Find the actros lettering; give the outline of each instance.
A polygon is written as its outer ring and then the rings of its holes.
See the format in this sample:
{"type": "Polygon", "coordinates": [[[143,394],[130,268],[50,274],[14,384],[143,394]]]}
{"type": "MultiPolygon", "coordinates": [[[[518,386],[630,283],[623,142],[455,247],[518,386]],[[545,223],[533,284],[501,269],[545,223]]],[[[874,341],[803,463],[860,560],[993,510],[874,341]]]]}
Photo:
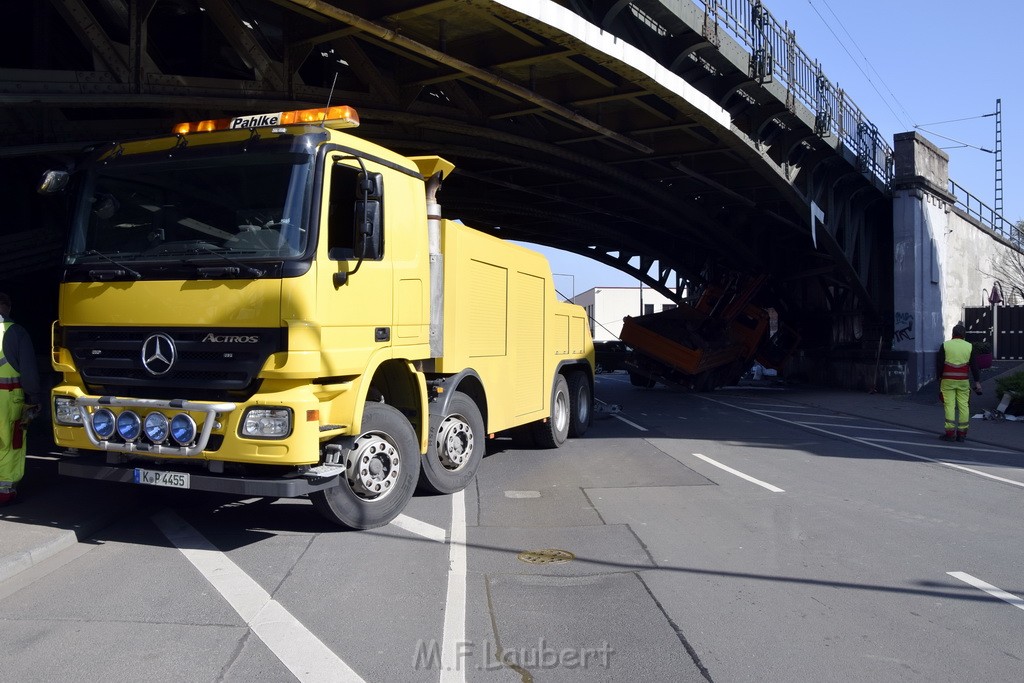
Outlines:
{"type": "Polygon", "coordinates": [[[258,335],[218,335],[211,332],[206,335],[202,340],[203,343],[240,343],[244,344],[253,343],[258,343],[260,339],[258,335]]]}

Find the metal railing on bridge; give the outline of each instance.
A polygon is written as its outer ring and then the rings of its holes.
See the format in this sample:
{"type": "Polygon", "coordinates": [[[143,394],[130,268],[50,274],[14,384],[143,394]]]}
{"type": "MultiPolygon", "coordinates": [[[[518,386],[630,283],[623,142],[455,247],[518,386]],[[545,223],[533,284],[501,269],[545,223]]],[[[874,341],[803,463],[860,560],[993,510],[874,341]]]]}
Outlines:
{"type": "Polygon", "coordinates": [[[811,58],[797,45],[795,33],[775,19],[760,0],[694,0],[705,9],[706,15],[746,47],[751,54],[751,73],[763,81],[776,80],[787,88],[792,95],[815,114],[815,131],[822,137],[834,135],[856,153],[862,171],[872,175],[888,188],[893,176],[893,149],[879,133],[878,129],[850,99],[842,89],[838,88],[827,79],[819,62],[811,58]]]}
{"type": "Polygon", "coordinates": [[[1021,228],[1006,219],[950,178],[948,191],[955,197],[956,203],[970,216],[993,230],[1019,249],[1024,250],[1024,235],[1021,228]]]}
{"type": "MultiPolygon", "coordinates": [[[[870,173],[888,187],[893,177],[893,149],[880,135],[878,129],[848,97],[845,92],[828,81],[819,62],[811,58],[797,45],[795,33],[775,19],[760,0],[693,0],[703,7],[706,15],[746,47],[751,55],[751,73],[764,81],[774,79],[785,86],[794,97],[816,114],[816,133],[824,137],[834,134],[856,152],[862,171],[870,173]]],[[[1024,248],[1024,235],[1019,228],[950,179],[949,190],[966,213],[1004,237],[1019,248],[1024,248]]]]}

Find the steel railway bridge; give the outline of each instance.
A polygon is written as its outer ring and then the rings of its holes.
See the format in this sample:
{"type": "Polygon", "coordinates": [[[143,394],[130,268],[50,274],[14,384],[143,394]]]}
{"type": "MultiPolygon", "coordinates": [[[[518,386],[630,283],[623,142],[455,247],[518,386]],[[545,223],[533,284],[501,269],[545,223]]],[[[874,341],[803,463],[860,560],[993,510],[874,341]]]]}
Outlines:
{"type": "Polygon", "coordinates": [[[793,37],[759,0],[40,0],[6,7],[7,36],[0,48],[0,185],[11,220],[4,222],[3,280],[57,278],[63,230],[61,212],[33,197],[39,170],[68,162],[88,143],[167,132],[174,122],[337,103],[356,106],[363,123],[358,133],[407,154],[440,153],[458,166],[440,194],[446,215],[502,236],[576,252],[621,269],[672,297],[733,272],[767,275],[761,299],[801,333],[805,347],[821,349],[876,346],[892,316],[892,150],[869,120],[799,47],[793,37]]]}

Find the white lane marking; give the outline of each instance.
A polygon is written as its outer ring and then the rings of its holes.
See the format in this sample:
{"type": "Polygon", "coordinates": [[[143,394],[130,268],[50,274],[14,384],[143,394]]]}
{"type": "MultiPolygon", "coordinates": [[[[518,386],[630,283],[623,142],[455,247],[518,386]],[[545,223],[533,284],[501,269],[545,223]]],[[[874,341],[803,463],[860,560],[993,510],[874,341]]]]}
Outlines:
{"type": "Polygon", "coordinates": [[[785,491],[782,489],[727,466],[699,453],[693,453],[694,456],[707,462],[712,465],[737,476],[752,483],[756,484],[773,492],[781,493],[785,491]]]}
{"type": "Polygon", "coordinates": [[[952,463],[919,455],[871,441],[867,439],[851,436],[815,427],[769,414],[764,411],[758,411],[708,397],[700,396],[698,398],[718,403],[785,423],[830,435],[836,437],[905,456],[959,470],[986,478],[1024,488],[1024,482],[997,476],[952,463]]]}
{"type": "MultiPolygon", "coordinates": [[[[947,449],[957,450],[961,452],[967,451],[986,452],[1010,455],[1015,455],[1017,452],[997,447],[987,447],[971,445],[965,445],[962,443],[933,443],[923,444],[918,441],[900,441],[896,440],[864,436],[864,440],[868,441],[908,445],[926,445],[930,448],[947,449]]],[[[980,465],[985,463],[974,463],[980,465]]],[[[953,462],[951,459],[946,461],[953,462]]]]}
{"type": "Polygon", "coordinates": [[[605,380],[620,382],[624,383],[628,381],[626,377],[613,377],[603,374],[595,375],[595,379],[604,381],[605,380]]]}
{"type": "Polygon", "coordinates": [[[406,531],[441,543],[445,543],[447,539],[447,533],[445,529],[408,516],[400,513],[390,524],[406,531]]]}
{"type": "Polygon", "coordinates": [[[450,564],[448,579],[442,646],[440,681],[444,683],[463,683],[466,679],[464,662],[460,662],[460,655],[464,653],[466,641],[467,552],[467,532],[465,492],[461,490],[452,495],[452,517],[449,559],[450,564]]]}
{"type": "Polygon", "coordinates": [[[505,497],[512,499],[537,498],[541,497],[541,493],[538,491],[505,491],[504,493],[505,497]]]}
{"type": "Polygon", "coordinates": [[[274,599],[254,580],[196,530],[172,511],[166,510],[151,517],[164,534],[228,602],[250,628],[300,681],[364,681],[361,677],[274,599]]]}
{"type": "Polygon", "coordinates": [[[947,572],[947,574],[974,587],[979,589],[1020,609],[1024,609],[1024,599],[998,588],[971,575],[964,572],[947,572]]]}
{"type": "Polygon", "coordinates": [[[647,429],[615,413],[612,417],[613,417],[631,426],[640,431],[644,432],[648,431],[647,429]]]}
{"type": "Polygon", "coordinates": [[[837,424],[821,422],[802,422],[802,424],[830,427],[856,429],[862,431],[868,431],[891,432],[909,434],[923,434],[920,430],[880,427],[849,424],[837,424]]]}
{"type": "Polygon", "coordinates": [[[791,410],[787,411],[777,410],[761,410],[757,412],[768,413],[778,413],[801,417],[815,417],[845,420],[855,420],[860,418],[849,416],[842,416],[831,414],[821,414],[805,413],[791,410]]]}
{"type": "MultiPolygon", "coordinates": [[[[751,405],[758,407],[766,407],[786,408],[791,410],[800,408],[801,406],[790,404],[777,404],[763,403],[755,401],[751,401],[751,405]]],[[[737,400],[742,400],[742,397],[737,397],[737,400]]]]}

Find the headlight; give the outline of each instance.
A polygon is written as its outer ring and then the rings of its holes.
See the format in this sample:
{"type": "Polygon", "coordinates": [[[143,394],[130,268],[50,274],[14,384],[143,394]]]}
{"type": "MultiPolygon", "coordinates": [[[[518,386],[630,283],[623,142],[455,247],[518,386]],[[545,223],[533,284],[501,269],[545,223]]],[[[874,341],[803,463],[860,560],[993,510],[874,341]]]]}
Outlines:
{"type": "Polygon", "coordinates": [[[135,441],[141,435],[141,419],[134,411],[128,410],[118,414],[116,421],[116,428],[119,435],[127,442],[135,441]]]}
{"type": "Polygon", "coordinates": [[[94,412],[91,419],[93,429],[99,439],[107,440],[114,435],[116,422],[114,414],[105,407],[94,412]]]}
{"type": "Polygon", "coordinates": [[[167,439],[169,432],[169,421],[167,417],[161,413],[157,412],[152,412],[147,415],[143,423],[143,430],[147,438],[152,442],[156,444],[161,444],[167,439]]]}
{"type": "Polygon", "coordinates": [[[187,414],[181,413],[174,416],[170,422],[170,435],[175,442],[182,446],[187,446],[193,442],[197,433],[197,429],[195,421],[187,414]]]}
{"type": "Polygon", "coordinates": [[[292,411],[287,408],[249,408],[243,417],[240,431],[242,436],[254,438],[282,438],[287,436],[291,433],[292,417],[292,411]]]}
{"type": "Polygon", "coordinates": [[[57,423],[62,425],[81,426],[83,423],[83,412],[76,406],[74,398],[56,396],[54,399],[54,406],[53,413],[57,423]]]}

